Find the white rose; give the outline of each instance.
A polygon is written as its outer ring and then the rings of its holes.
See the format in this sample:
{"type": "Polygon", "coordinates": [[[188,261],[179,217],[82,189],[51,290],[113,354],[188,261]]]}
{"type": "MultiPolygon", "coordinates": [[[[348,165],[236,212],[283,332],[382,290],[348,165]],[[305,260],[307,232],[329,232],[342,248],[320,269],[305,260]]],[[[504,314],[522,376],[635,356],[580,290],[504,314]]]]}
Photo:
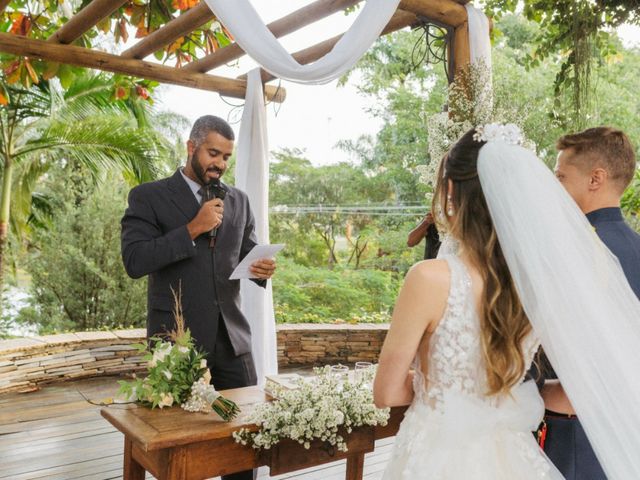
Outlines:
{"type": "Polygon", "coordinates": [[[206,359],[201,359],[200,366],[200,368],[207,368],[207,363],[206,359]]]}
{"type": "Polygon", "coordinates": [[[160,401],[158,405],[161,408],[166,407],[164,406],[170,407],[173,405],[174,399],[171,393],[166,393],[168,394],[162,394],[161,397],[160,401]]]}
{"type": "Polygon", "coordinates": [[[168,370],[164,370],[163,373],[167,379],[167,380],[171,380],[172,376],[171,372],[168,370]]]}
{"type": "Polygon", "coordinates": [[[178,351],[182,353],[188,353],[189,349],[188,347],[184,346],[178,346],[178,351]]]}

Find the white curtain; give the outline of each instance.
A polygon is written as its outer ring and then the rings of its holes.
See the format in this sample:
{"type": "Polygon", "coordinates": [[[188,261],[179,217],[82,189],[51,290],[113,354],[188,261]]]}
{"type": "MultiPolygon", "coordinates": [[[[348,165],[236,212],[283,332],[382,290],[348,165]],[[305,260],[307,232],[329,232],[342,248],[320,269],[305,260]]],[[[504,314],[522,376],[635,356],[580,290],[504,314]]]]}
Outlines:
{"type": "Polygon", "coordinates": [[[230,31],[238,45],[263,68],[278,78],[306,84],[321,84],[330,82],[352,68],[355,64],[376,40],[397,9],[400,0],[368,0],[351,27],[329,53],[312,64],[301,65],[286,51],[275,37],[268,29],[253,7],[249,0],[206,0],[207,4],[221,22],[230,31]]]}
{"type": "MultiPolygon", "coordinates": [[[[263,89],[259,69],[249,71],[245,104],[238,141],[236,172],[236,186],[247,193],[256,220],[256,233],[259,244],[269,244],[268,207],[268,178],[269,172],[267,131],[263,89]]],[[[277,353],[275,324],[271,281],[268,282],[266,290],[247,280],[241,280],[241,288],[242,310],[249,321],[252,332],[252,349],[259,385],[264,384],[264,375],[277,374],[277,353]]]]}

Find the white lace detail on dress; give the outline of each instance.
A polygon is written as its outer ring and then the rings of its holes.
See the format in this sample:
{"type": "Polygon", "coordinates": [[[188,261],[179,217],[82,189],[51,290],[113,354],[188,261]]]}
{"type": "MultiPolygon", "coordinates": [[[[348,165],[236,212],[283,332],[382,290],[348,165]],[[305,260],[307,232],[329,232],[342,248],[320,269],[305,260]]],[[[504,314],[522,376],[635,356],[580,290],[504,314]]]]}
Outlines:
{"type": "MultiPolygon", "coordinates": [[[[418,358],[414,362],[414,399],[399,430],[392,455],[384,475],[383,480],[466,480],[470,478],[498,480],[536,480],[540,479],[561,480],[561,476],[544,456],[530,432],[538,426],[544,411],[542,401],[533,382],[521,383],[513,388],[510,395],[486,396],[487,384],[480,337],[480,322],[476,311],[471,278],[466,267],[458,257],[446,255],[439,257],[447,261],[451,275],[449,294],[443,317],[429,340],[428,363],[425,376],[418,358]]],[[[530,365],[539,344],[532,333],[523,344],[526,365],[530,365]]]]}

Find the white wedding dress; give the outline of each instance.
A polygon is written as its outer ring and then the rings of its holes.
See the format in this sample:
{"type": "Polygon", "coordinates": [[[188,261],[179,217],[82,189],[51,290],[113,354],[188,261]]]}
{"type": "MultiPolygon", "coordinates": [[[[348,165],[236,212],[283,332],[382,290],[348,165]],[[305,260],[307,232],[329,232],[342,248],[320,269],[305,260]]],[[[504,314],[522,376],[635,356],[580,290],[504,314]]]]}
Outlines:
{"type": "MultiPolygon", "coordinates": [[[[452,276],[446,310],[442,319],[429,340],[429,356],[426,376],[417,357],[414,363],[414,399],[405,416],[396,439],[391,459],[383,476],[383,480],[539,480],[544,479],[559,480],[563,478],[546,457],[536,442],[532,433],[538,426],[544,414],[544,406],[534,381],[520,383],[510,391],[512,395],[486,396],[487,384],[480,337],[480,325],[473,298],[471,279],[463,262],[456,255],[445,255],[452,276]]],[[[539,343],[532,333],[525,341],[523,347],[526,365],[530,366],[539,343]]]]}

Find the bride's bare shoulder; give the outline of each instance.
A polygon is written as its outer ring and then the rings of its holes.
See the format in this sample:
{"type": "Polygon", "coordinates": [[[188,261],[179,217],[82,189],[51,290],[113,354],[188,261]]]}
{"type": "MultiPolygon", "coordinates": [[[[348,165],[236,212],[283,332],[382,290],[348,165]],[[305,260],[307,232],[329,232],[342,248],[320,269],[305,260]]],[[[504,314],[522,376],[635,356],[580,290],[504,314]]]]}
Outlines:
{"type": "Polygon", "coordinates": [[[412,277],[419,281],[440,283],[441,282],[448,283],[450,279],[450,273],[448,263],[445,259],[432,259],[430,260],[425,260],[417,263],[412,266],[407,275],[407,278],[412,277]]]}

